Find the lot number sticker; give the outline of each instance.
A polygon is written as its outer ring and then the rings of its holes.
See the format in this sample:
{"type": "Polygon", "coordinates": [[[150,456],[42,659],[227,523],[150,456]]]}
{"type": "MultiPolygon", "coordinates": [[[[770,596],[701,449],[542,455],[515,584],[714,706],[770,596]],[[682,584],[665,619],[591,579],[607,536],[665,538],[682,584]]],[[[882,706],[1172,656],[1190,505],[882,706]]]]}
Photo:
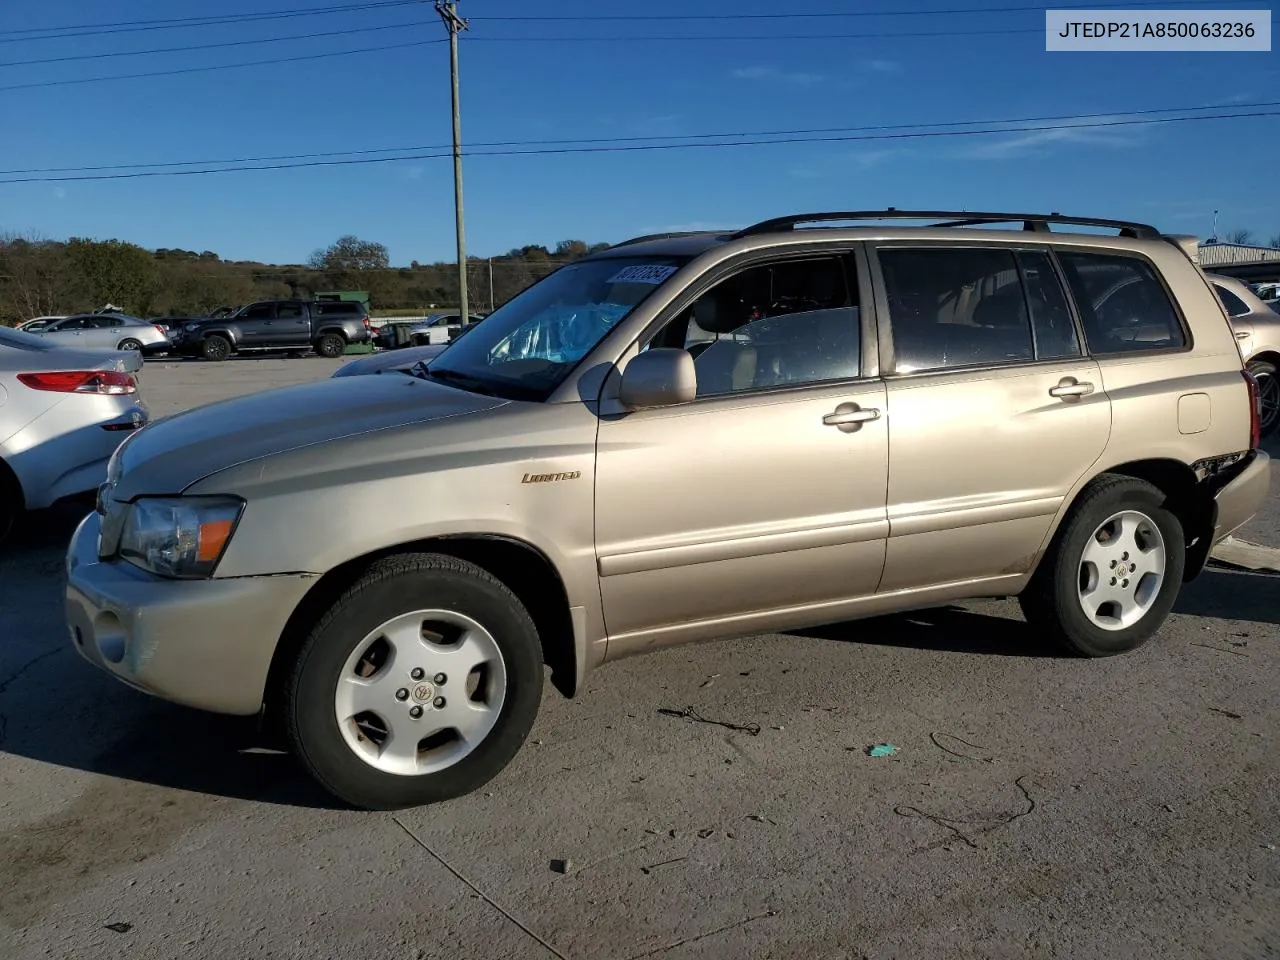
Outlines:
{"type": "Polygon", "coordinates": [[[659,265],[634,265],[625,268],[612,277],[607,282],[611,284],[622,283],[633,283],[660,284],[678,270],[675,266],[659,265]]]}

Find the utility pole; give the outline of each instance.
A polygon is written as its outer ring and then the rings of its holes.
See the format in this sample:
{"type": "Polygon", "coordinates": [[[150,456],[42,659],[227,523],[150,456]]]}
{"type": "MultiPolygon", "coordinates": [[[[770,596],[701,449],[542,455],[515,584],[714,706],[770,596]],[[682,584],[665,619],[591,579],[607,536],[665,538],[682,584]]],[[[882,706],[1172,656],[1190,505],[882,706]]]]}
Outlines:
{"type": "Polygon", "coordinates": [[[493,261],[491,256],[488,260],[489,301],[489,312],[492,313],[494,309],[493,267],[493,261]]]}
{"type": "Polygon", "coordinates": [[[463,326],[469,324],[468,284],[463,207],[458,52],[458,33],[469,28],[468,22],[458,16],[456,0],[435,0],[435,9],[449,31],[452,102],[453,154],[455,199],[456,236],[459,278],[460,312],[463,326]]]}

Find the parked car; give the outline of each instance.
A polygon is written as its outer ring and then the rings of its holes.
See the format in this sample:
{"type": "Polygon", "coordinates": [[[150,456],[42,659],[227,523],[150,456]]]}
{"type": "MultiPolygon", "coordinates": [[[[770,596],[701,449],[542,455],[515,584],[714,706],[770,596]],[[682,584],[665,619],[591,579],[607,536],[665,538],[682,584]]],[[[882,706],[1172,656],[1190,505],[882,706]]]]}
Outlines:
{"type": "Polygon", "coordinates": [[[390,352],[382,352],[348,361],[336,370],[330,377],[346,377],[389,372],[410,373],[418,363],[426,363],[445,350],[449,344],[435,344],[421,347],[410,347],[390,352]]]}
{"type": "Polygon", "coordinates": [[[50,339],[0,327],[0,540],[7,534],[14,520],[24,511],[47,507],[61,499],[95,490],[105,481],[107,460],[123,438],[149,420],[133,374],[143,365],[140,353],[71,350],[56,346],[50,339]]]}
{"type": "Polygon", "coordinates": [[[341,357],[350,344],[368,342],[370,338],[368,316],[362,303],[350,301],[324,301],[280,300],[250,303],[227,317],[201,319],[184,324],[174,346],[178,352],[218,361],[227,359],[234,353],[261,351],[281,351],[303,353],[313,349],[322,356],[332,358],[341,357]]]}
{"type": "Polygon", "coordinates": [[[163,327],[130,315],[109,313],[75,314],[52,322],[28,332],[61,346],[79,350],[113,350],[136,351],[148,356],[170,350],[170,341],[163,327]]]}
{"type": "Polygon", "coordinates": [[[1280,383],[1277,379],[1277,373],[1280,369],[1280,316],[1254,293],[1247,283],[1228,276],[1213,274],[1208,276],[1227,313],[1247,369],[1254,377],[1258,384],[1262,436],[1270,436],[1280,425],[1280,383]]]}
{"type": "Polygon", "coordinates": [[[1058,216],[880,211],[789,216],[726,233],[636,239],[579,259],[524,290],[411,376],[350,376],[254,394],[155,422],[118,450],[97,512],[82,523],[69,547],[66,600],[74,644],[86,658],[136,688],[208,711],[279,716],[303,765],[333,794],[356,806],[393,809],[473,792],[511,761],[529,732],[541,699],[544,663],[568,696],[599,663],[684,642],[789,629],[981,597],[1020,597],[1030,645],[1049,639],[1084,657],[1129,652],[1153,636],[1214,545],[1251,518],[1268,493],[1270,466],[1259,446],[1256,383],[1244,370],[1228,320],[1185,243],[1144,224],[1058,216]],[[931,227],[879,224],[930,217],[931,227]]]}
{"type": "Polygon", "coordinates": [[[55,316],[45,316],[34,318],[17,325],[16,329],[23,332],[34,332],[45,327],[52,322],[63,319],[66,315],[57,315],[55,316]]]}
{"type": "Polygon", "coordinates": [[[480,321],[484,315],[471,314],[470,323],[463,325],[461,313],[431,315],[410,327],[409,334],[412,345],[417,346],[448,343],[458,335],[460,331],[480,321]]]}

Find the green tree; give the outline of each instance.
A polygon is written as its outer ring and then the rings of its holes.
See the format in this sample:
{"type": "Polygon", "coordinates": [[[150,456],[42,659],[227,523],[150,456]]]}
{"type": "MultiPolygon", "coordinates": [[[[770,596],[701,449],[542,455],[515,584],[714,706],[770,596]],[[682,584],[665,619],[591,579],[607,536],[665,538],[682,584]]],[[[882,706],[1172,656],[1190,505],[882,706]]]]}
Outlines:
{"type": "Polygon", "coordinates": [[[97,307],[110,303],[127,311],[144,314],[151,309],[153,296],[159,286],[160,272],[153,254],[139,246],[114,239],[99,241],[82,238],[71,238],[66,245],[66,252],[72,264],[82,277],[89,298],[97,307]]]}
{"type": "Polygon", "coordinates": [[[387,248],[379,243],[361,240],[354,236],[348,235],[342,237],[326,249],[315,251],[308,262],[312,269],[332,273],[348,273],[388,268],[390,264],[387,248]]]}

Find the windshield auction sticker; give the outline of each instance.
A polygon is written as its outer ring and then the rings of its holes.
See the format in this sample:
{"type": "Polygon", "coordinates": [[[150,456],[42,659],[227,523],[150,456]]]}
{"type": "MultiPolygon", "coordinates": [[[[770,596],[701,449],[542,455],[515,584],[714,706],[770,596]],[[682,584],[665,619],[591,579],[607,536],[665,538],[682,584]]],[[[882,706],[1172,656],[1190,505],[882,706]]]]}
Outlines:
{"type": "Polygon", "coordinates": [[[677,267],[666,265],[634,265],[626,267],[610,278],[607,282],[611,284],[630,283],[659,284],[676,272],[677,267]]]}
{"type": "Polygon", "coordinates": [[[1271,10],[1072,10],[1046,9],[1046,51],[1159,52],[1271,52],[1271,10]]]}

